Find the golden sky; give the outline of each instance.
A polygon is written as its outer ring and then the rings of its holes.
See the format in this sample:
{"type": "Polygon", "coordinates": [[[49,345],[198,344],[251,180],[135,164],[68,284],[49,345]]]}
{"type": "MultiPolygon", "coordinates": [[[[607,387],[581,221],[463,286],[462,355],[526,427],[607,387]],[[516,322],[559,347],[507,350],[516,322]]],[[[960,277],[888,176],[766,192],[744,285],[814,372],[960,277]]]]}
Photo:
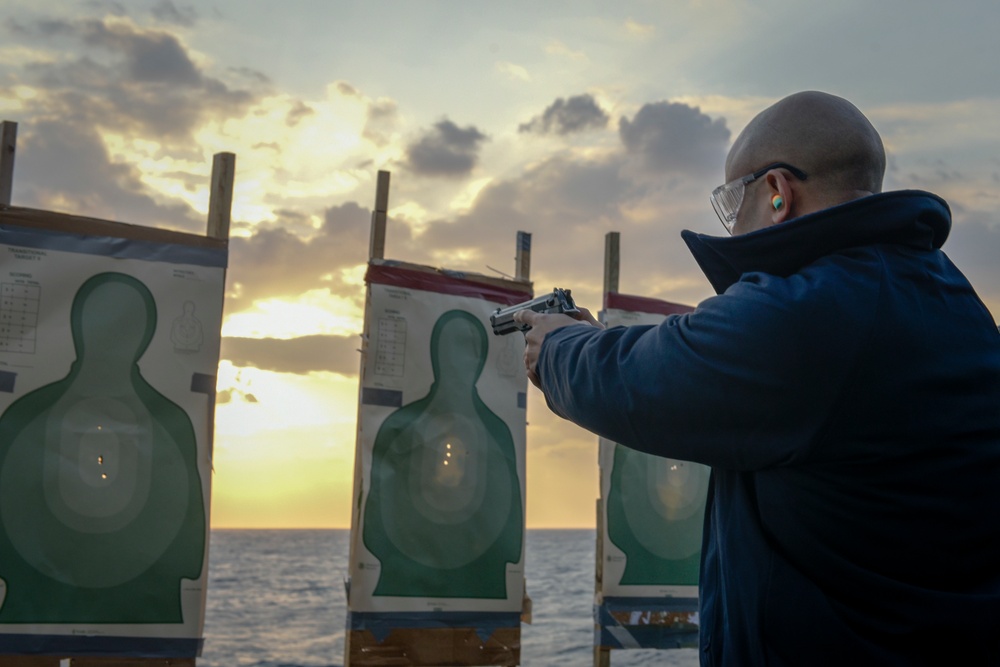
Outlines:
{"type": "MultiPolygon", "coordinates": [[[[212,516],[213,527],[348,527],[350,519],[365,269],[377,171],[392,172],[386,257],[448,269],[513,274],[516,231],[533,234],[532,277],[538,292],[568,286],[581,306],[600,308],[605,233],[621,232],[621,291],[694,305],[712,292],[678,237],[681,229],[723,234],[707,194],[724,179],[721,166],[731,141],[754,113],[787,93],[816,88],[847,97],[866,112],[883,136],[890,160],[885,189],[928,189],[947,198],[956,223],[945,250],[968,275],[993,313],[1000,307],[997,256],[1000,246],[1000,78],[995,76],[997,3],[861,2],[803,3],[798,0],[577,3],[324,2],[242,3],[231,0],[192,4],[163,0],[139,3],[8,0],[0,27],[0,117],[19,123],[13,204],[201,233],[205,223],[212,155],[223,150],[237,156],[216,426],[212,516]]],[[[527,527],[593,527],[598,490],[597,438],[550,415],[534,388],[528,400],[527,527]]]]}

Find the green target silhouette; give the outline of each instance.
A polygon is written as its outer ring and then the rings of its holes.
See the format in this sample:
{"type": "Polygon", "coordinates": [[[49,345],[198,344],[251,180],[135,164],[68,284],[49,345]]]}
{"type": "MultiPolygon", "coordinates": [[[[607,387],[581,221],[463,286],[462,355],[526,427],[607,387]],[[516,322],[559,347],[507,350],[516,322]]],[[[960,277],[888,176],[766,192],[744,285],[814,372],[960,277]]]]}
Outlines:
{"type": "Polygon", "coordinates": [[[624,585],[697,585],[705,507],[710,469],[704,465],[649,455],[614,443],[614,457],[607,509],[609,538],[626,556],[626,566],[619,584],[624,585]]]}
{"type": "Polygon", "coordinates": [[[122,273],[102,273],[89,278],[76,293],[69,318],[76,355],[67,377],[31,392],[14,402],[0,419],[0,572],[7,588],[0,609],[0,623],[181,623],[180,578],[199,579],[205,552],[205,515],[195,433],[186,413],[151,386],[141,375],[138,362],[152,340],[156,325],[156,306],[152,295],[143,283],[122,273]]]}
{"type": "Polygon", "coordinates": [[[476,316],[454,309],[439,317],[431,334],[431,357],[434,380],[428,394],[391,414],[382,424],[373,444],[371,484],[364,515],[363,539],[367,549],[379,559],[381,568],[374,596],[506,598],[506,563],[519,563],[522,549],[523,515],[514,441],[505,422],[492,412],[480,398],[475,386],[484,368],[488,347],[486,331],[476,316]]]}

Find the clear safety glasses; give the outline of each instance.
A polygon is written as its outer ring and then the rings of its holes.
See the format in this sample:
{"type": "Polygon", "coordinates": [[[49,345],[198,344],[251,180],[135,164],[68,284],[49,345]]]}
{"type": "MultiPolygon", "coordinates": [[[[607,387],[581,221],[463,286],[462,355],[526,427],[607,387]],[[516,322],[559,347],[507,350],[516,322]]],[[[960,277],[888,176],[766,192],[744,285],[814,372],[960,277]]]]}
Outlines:
{"type": "Polygon", "coordinates": [[[779,162],[770,164],[756,171],[751,174],[732,181],[718,187],[711,193],[711,201],[714,209],[727,231],[731,234],[739,210],[744,198],[746,186],[763,176],[773,169],[780,168],[786,169],[800,180],[805,180],[807,176],[803,171],[786,163],[779,162]]]}

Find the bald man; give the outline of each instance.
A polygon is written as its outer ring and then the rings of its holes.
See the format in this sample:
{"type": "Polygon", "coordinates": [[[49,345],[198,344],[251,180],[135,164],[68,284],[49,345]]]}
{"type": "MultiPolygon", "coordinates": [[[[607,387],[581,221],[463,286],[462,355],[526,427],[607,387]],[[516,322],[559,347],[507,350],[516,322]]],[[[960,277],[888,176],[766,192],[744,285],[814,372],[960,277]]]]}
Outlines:
{"type": "Polygon", "coordinates": [[[809,91],[783,99],[754,118],[736,140],[726,162],[726,184],[712,192],[711,201],[731,238],[683,232],[683,237],[717,293],[688,314],[669,316],[661,325],[605,328],[562,315],[518,314],[527,325],[525,363],[552,411],[606,438],[647,453],[708,464],[713,469],[704,532],[700,585],[702,665],[891,665],[1000,664],[1000,336],[995,322],[966,279],[940,249],[950,231],[950,211],[942,198],[920,191],[880,192],[886,159],[879,135],[860,111],[840,97],[809,91]]]}

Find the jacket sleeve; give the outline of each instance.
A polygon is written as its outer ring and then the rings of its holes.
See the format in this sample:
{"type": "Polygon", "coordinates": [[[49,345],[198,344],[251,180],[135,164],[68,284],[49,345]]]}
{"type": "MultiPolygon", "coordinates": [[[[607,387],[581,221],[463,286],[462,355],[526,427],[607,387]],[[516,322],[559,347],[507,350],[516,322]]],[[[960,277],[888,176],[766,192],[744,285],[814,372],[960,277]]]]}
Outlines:
{"type": "Polygon", "coordinates": [[[544,340],[537,367],[548,406],[557,414],[597,434],[639,451],[736,470],[753,470],[803,461],[835,412],[837,400],[855,367],[859,341],[864,337],[864,312],[871,312],[871,304],[844,289],[825,290],[808,277],[777,278],[766,274],[748,274],[723,294],[703,301],[693,313],[669,316],[658,326],[618,327],[606,330],[575,326],[552,331],[544,340]]]}

